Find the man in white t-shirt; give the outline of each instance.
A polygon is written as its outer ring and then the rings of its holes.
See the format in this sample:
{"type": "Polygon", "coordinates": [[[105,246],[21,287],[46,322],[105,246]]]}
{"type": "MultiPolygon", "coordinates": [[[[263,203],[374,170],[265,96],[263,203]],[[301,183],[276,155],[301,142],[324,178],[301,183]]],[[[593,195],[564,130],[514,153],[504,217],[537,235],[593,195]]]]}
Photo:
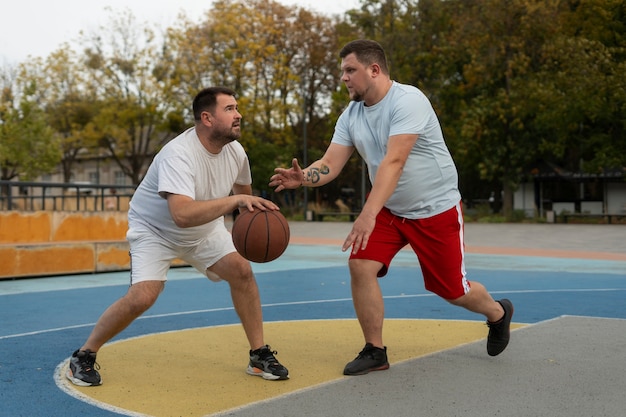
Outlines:
{"type": "Polygon", "coordinates": [[[367,164],[372,189],[341,250],[352,248],[349,261],[353,302],[366,344],[358,356],[344,367],[344,375],[361,375],[371,371],[388,369],[389,365],[382,335],[384,316],[384,303],[378,279],[386,274],[392,259],[405,245],[410,245],[418,257],[426,288],[449,302],[485,316],[490,329],[487,342],[488,355],[497,356],[508,346],[513,305],[508,299],[495,301],[482,284],[466,279],[464,259],[463,221],[457,171],[444,139],[438,119],[427,97],[417,88],[391,81],[384,50],[376,41],[358,40],[346,44],[340,53],[342,77],[352,101],[338,119],[332,140],[323,157],[303,170],[295,158],[290,169],[277,168],[269,183],[278,191],[304,186],[317,187],[328,183],[336,178],[356,149],[367,164]]]}
{"type": "Polygon", "coordinates": [[[102,345],[120,332],[153,305],[164,288],[171,262],[176,259],[183,259],[213,281],[225,280],[229,284],[234,307],[241,321],[250,346],[247,373],[271,380],[288,380],[288,370],[276,360],[274,351],[264,342],[262,313],[258,288],[250,263],[236,251],[231,236],[224,223],[224,216],[236,210],[279,210],[273,202],[252,195],[250,166],[246,153],[239,142],[241,117],[234,91],[223,87],[213,87],[199,91],[193,102],[195,125],[171,141],[157,154],[132,199],[128,216],[129,228],[127,236],[130,245],[131,265],[131,284],[125,296],[114,303],[102,314],[84,345],[72,354],[66,376],[75,384],[82,386],[96,386],[102,383],[95,355],[102,345]]]}

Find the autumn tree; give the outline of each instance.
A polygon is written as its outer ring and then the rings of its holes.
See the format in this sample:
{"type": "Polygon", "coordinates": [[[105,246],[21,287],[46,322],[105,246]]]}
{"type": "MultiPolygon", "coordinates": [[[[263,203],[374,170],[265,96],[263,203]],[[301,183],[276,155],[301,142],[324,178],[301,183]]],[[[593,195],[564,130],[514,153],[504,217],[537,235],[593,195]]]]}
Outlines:
{"type": "Polygon", "coordinates": [[[267,182],[275,167],[288,165],[294,156],[303,157],[303,120],[307,120],[307,138],[313,142],[330,135],[330,125],[324,122],[330,97],[337,87],[337,43],[332,19],[300,8],[286,6],[278,2],[263,0],[241,1],[220,0],[214,3],[213,8],[199,25],[186,20],[178,30],[169,30],[168,61],[176,63],[170,70],[170,80],[176,80],[178,92],[188,98],[207,85],[227,85],[238,93],[238,100],[244,123],[241,141],[250,156],[255,188],[264,193],[270,192],[267,182]]]}
{"type": "Polygon", "coordinates": [[[97,111],[97,102],[92,88],[86,83],[84,68],[79,61],[77,54],[65,43],[44,60],[38,59],[31,60],[23,64],[20,77],[36,86],[37,101],[47,116],[51,127],[59,137],[59,142],[62,158],[63,182],[70,182],[80,155],[89,154],[89,150],[98,149],[97,137],[93,134],[93,120],[97,111]]]}
{"type": "Polygon", "coordinates": [[[166,84],[159,66],[163,61],[162,50],[163,41],[149,25],[139,23],[134,15],[129,11],[113,14],[109,24],[96,33],[84,34],[83,44],[87,45],[84,52],[84,59],[86,82],[93,90],[98,102],[98,110],[93,119],[93,134],[99,138],[99,145],[105,152],[135,184],[139,183],[154,155],[166,141],[172,138],[182,127],[179,117],[170,115],[177,113],[177,108],[173,103],[165,99],[164,91],[166,84]]]}

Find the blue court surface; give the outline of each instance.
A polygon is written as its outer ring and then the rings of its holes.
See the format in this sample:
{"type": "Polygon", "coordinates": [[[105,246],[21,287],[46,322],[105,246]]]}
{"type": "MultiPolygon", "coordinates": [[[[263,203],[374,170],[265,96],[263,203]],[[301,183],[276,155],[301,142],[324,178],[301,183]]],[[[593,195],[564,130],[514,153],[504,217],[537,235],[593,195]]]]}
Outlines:
{"type": "MultiPolygon", "coordinates": [[[[138,415],[100,408],[68,394],[57,385],[54,372],[85,339],[101,313],[127,290],[128,272],[82,275],[0,282],[0,416],[87,416],[138,415]]],[[[531,325],[516,331],[511,348],[522,350],[516,343],[527,335],[529,340],[541,347],[541,338],[559,335],[564,326],[555,330],[550,324],[562,320],[576,332],[582,332],[574,342],[584,346],[594,329],[610,338],[614,351],[599,353],[591,342],[587,351],[589,355],[606,355],[606,360],[623,357],[626,348],[626,284],[626,263],[621,261],[480,254],[467,254],[468,277],[484,284],[495,298],[510,298],[515,304],[514,322],[531,325]],[[604,333],[595,323],[596,318],[601,323],[611,323],[604,333]]],[[[354,319],[346,257],[337,246],[292,244],[281,258],[268,264],[254,264],[266,322],[326,319],[354,319]]],[[[154,307],[118,336],[117,340],[163,332],[238,323],[226,283],[212,283],[190,267],[171,269],[166,289],[154,307]]],[[[396,257],[388,275],[380,281],[386,304],[386,318],[481,321],[481,317],[450,305],[424,290],[414,253],[403,251],[396,257]]],[[[342,409],[340,403],[341,384],[371,384],[394,375],[391,370],[370,376],[343,379],[331,387],[322,387],[309,393],[298,393],[300,408],[281,408],[280,402],[273,404],[262,404],[225,415],[313,415],[328,416],[385,415],[415,415],[394,398],[392,407],[382,410],[371,404],[367,410],[342,409]],[[307,405],[307,395],[327,395],[327,408],[307,405]]],[[[565,404],[560,412],[543,413],[537,404],[517,405],[516,411],[508,409],[503,398],[499,398],[490,406],[474,404],[477,408],[470,412],[473,400],[468,398],[466,406],[432,405],[418,415],[502,415],[587,415],[588,410],[597,410],[596,416],[612,416],[614,411],[626,404],[623,399],[613,407],[605,403],[618,400],[611,396],[603,399],[600,387],[589,386],[589,401],[602,400],[603,406],[573,409],[565,404]]],[[[530,378],[522,390],[515,384],[504,395],[515,397],[515,389],[532,394],[533,376],[528,376],[525,363],[507,363],[503,366],[530,378]]],[[[607,381],[616,392],[626,392],[626,361],[609,364],[622,379],[607,381]]],[[[441,381],[458,378],[458,373],[439,367],[436,372],[441,381]]],[[[399,365],[396,370],[395,383],[405,383],[408,376],[399,365]]],[[[462,391],[452,402],[463,402],[461,396],[474,394],[462,391]]],[[[423,363],[425,370],[437,358],[431,357],[423,363]]],[[[348,361],[355,352],[340,352],[348,361]]],[[[570,363],[566,369],[576,373],[576,366],[570,363]]],[[[555,361],[560,361],[559,349],[553,353],[555,361]]],[[[538,384],[548,376],[536,375],[538,384]]],[[[562,340],[570,345],[570,332],[562,340]]],[[[452,355],[452,361],[458,356],[452,351],[441,355],[452,355]]],[[[468,372],[468,384],[472,385],[471,369],[468,372]]],[[[554,378],[576,378],[566,374],[554,378]]],[[[557,390],[551,398],[562,398],[557,390]]],[[[470,345],[469,359],[475,359],[470,345]]]]}

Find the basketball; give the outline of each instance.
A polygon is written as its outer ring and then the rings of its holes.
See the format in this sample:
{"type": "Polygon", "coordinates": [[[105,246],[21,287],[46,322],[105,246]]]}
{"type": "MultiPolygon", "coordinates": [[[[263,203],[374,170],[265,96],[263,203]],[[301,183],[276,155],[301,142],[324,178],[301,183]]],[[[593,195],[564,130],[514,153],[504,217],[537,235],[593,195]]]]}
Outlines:
{"type": "Polygon", "coordinates": [[[290,232],[288,223],[284,216],[278,211],[264,211],[257,209],[252,212],[245,210],[237,216],[233,224],[232,231],[232,236],[235,247],[242,256],[252,262],[261,263],[269,262],[279,257],[286,249],[289,243],[290,236],[290,232]]]}

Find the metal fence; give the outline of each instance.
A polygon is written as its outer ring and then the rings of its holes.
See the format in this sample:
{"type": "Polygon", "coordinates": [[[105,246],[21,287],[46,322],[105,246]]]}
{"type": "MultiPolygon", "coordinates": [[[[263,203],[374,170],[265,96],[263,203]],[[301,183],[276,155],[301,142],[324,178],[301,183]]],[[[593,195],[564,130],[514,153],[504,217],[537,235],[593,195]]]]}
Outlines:
{"type": "Polygon", "coordinates": [[[48,210],[55,211],[114,211],[127,210],[131,198],[135,190],[135,186],[97,184],[85,183],[60,183],[38,182],[8,181],[0,181],[0,210],[11,211],[11,210],[30,211],[48,210]]]}

